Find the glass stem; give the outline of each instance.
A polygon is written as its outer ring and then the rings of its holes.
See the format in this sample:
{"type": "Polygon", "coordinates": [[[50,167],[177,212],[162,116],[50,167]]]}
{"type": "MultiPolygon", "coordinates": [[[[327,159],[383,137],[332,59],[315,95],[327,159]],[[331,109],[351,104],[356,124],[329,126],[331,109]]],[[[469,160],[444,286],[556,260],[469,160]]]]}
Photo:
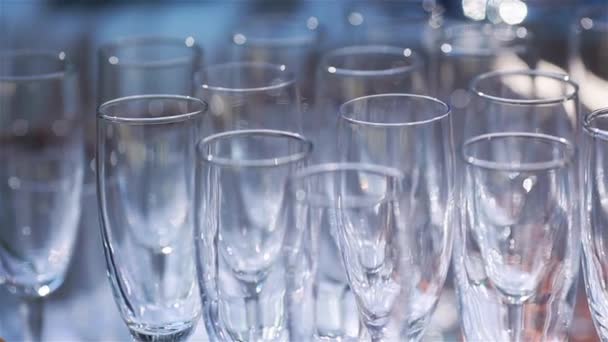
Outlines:
{"type": "Polygon", "coordinates": [[[20,311],[22,315],[25,326],[24,333],[24,341],[38,342],[42,341],[43,319],[43,298],[27,298],[22,300],[20,311]]]}
{"type": "Polygon", "coordinates": [[[249,340],[252,341],[258,340],[257,335],[260,324],[259,320],[260,316],[260,312],[259,297],[257,290],[257,283],[246,283],[247,290],[246,307],[246,313],[247,325],[249,329],[249,340]]]}
{"type": "Polygon", "coordinates": [[[523,304],[507,304],[508,316],[508,326],[510,334],[510,340],[514,342],[518,342],[522,341],[522,336],[524,327],[523,314],[523,304]]]}

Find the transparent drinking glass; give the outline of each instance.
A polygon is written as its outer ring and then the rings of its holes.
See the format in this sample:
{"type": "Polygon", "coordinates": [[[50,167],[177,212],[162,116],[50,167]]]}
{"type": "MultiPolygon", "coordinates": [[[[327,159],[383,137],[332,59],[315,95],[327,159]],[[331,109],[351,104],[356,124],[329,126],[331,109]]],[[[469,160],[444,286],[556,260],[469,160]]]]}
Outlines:
{"type": "Polygon", "coordinates": [[[363,45],[340,48],[333,50],[324,55],[320,64],[314,112],[309,114],[305,123],[305,129],[318,147],[314,159],[326,162],[335,161],[335,137],[338,112],[340,105],[355,98],[368,95],[400,92],[423,93],[427,91],[423,61],[417,52],[409,48],[380,45],[363,45]]]}
{"type": "Polygon", "coordinates": [[[82,126],[79,120],[80,110],[77,73],[64,52],[52,52],[28,50],[0,51],[0,223],[0,284],[24,303],[25,320],[30,326],[23,328],[25,340],[40,340],[42,329],[42,299],[56,290],[63,282],[72,254],[78,226],[84,162],[82,126]]]}
{"type": "Polygon", "coordinates": [[[142,95],[116,99],[102,104],[98,109],[97,189],[103,240],[109,279],[113,289],[114,299],[134,339],[144,341],[184,341],[195,329],[201,310],[195,273],[192,210],[193,200],[195,143],[199,137],[207,105],[198,99],[174,95],[142,95]]]}
{"type": "MultiPolygon", "coordinates": [[[[356,163],[331,163],[311,166],[297,173],[289,180],[283,208],[283,215],[287,228],[284,250],[284,255],[287,265],[288,297],[290,341],[357,341],[368,337],[364,327],[359,333],[357,307],[361,313],[362,324],[371,328],[373,340],[377,340],[380,330],[387,330],[387,325],[397,324],[406,319],[407,312],[403,305],[408,302],[410,276],[410,251],[405,241],[406,231],[398,200],[402,194],[402,175],[398,170],[376,165],[356,163]]],[[[397,340],[399,334],[385,337],[397,340]]]]}
{"type": "Polygon", "coordinates": [[[286,316],[284,308],[286,287],[285,276],[285,264],[282,255],[283,242],[287,228],[279,216],[286,179],[303,165],[312,149],[312,144],[302,136],[285,131],[265,130],[237,130],[212,135],[200,141],[197,147],[196,186],[196,243],[197,267],[207,331],[212,340],[229,341],[235,340],[266,341],[283,340],[286,336],[286,316]]]}
{"type": "Polygon", "coordinates": [[[206,67],[197,76],[197,83],[196,96],[209,104],[210,133],[215,133],[239,129],[274,129],[301,132],[301,119],[300,97],[294,74],[284,65],[251,62],[233,62],[206,67]]]}
{"type": "MultiPolygon", "coordinates": [[[[442,290],[450,263],[452,244],[453,170],[453,151],[451,131],[451,114],[449,106],[438,100],[427,96],[407,94],[379,94],[354,99],[341,106],[338,130],[338,157],[340,161],[366,163],[396,168],[403,173],[403,190],[407,199],[402,210],[407,213],[406,238],[411,240],[408,252],[410,258],[408,300],[404,305],[403,321],[395,323],[402,339],[419,340],[429,322],[442,290]]],[[[382,291],[377,289],[381,299],[382,291]]]]}
{"type": "Polygon", "coordinates": [[[319,57],[319,53],[322,36],[319,20],[316,16],[294,16],[287,13],[274,13],[263,15],[257,15],[253,18],[240,23],[233,31],[231,37],[233,60],[247,62],[268,63],[285,66],[294,72],[299,87],[302,92],[302,102],[308,104],[312,103],[313,97],[315,72],[319,57]]]}
{"type": "Polygon", "coordinates": [[[575,21],[570,30],[569,72],[573,78],[580,86],[579,97],[585,111],[589,112],[599,108],[607,107],[608,103],[603,95],[603,91],[608,83],[608,68],[604,62],[604,47],[608,42],[608,6],[604,5],[597,5],[582,9],[578,14],[575,21]]]}
{"type": "Polygon", "coordinates": [[[456,234],[454,257],[455,281],[460,301],[462,325],[465,337],[472,340],[565,340],[573,313],[579,264],[580,186],[577,149],[579,124],[578,86],[565,75],[524,70],[486,73],[475,78],[471,86],[472,103],[467,113],[464,143],[460,147],[459,182],[461,186],[459,200],[460,226],[456,234]]]}
{"type": "Polygon", "coordinates": [[[608,236],[604,224],[608,218],[604,203],[607,194],[606,167],[607,162],[605,153],[608,142],[608,110],[604,108],[586,115],[583,122],[585,136],[583,162],[585,172],[584,203],[585,208],[584,212],[583,231],[582,237],[584,256],[582,265],[585,278],[588,302],[598,335],[605,341],[608,337],[608,325],[607,321],[608,309],[608,294],[604,285],[607,278],[606,266],[608,262],[606,255],[608,236]]]}

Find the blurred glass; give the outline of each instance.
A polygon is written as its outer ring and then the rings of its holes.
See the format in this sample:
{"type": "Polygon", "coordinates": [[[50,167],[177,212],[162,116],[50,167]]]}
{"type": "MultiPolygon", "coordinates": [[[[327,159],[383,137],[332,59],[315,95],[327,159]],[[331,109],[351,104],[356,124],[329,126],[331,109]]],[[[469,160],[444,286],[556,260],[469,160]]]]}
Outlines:
{"type": "Polygon", "coordinates": [[[143,37],[139,38],[128,38],[109,43],[100,48],[98,54],[98,104],[124,96],[150,94],[168,94],[189,96],[193,95],[194,79],[195,72],[202,66],[202,51],[195,42],[194,38],[188,37],[184,39],[156,37],[143,37]]]}
{"type": "Polygon", "coordinates": [[[299,88],[302,92],[302,100],[306,107],[312,102],[313,98],[314,75],[318,61],[322,34],[319,19],[315,16],[294,16],[287,13],[275,13],[271,14],[260,15],[239,24],[230,37],[233,49],[233,60],[246,62],[269,63],[279,65],[284,65],[295,74],[299,88]]]}
{"type": "MultiPolygon", "coordinates": [[[[340,161],[368,163],[395,168],[403,173],[402,187],[405,197],[401,202],[402,220],[406,221],[404,238],[407,243],[408,279],[399,285],[406,294],[405,312],[394,317],[388,316],[392,326],[389,330],[397,328],[398,334],[391,339],[420,340],[430,320],[442,290],[450,263],[452,246],[453,166],[450,108],[444,103],[431,97],[407,94],[381,94],[362,97],[349,101],[341,107],[338,131],[338,152],[340,161]]],[[[381,288],[371,292],[379,294],[377,299],[370,293],[366,298],[380,307],[383,297],[381,288]]],[[[369,253],[382,246],[359,246],[362,252],[369,248],[369,253]]],[[[374,261],[374,253],[368,258],[374,261]]],[[[376,185],[369,181],[369,187],[376,185]]]]}
{"type": "Polygon", "coordinates": [[[82,126],[79,120],[81,107],[79,102],[77,73],[64,52],[47,52],[26,50],[0,52],[0,161],[0,221],[4,227],[0,231],[0,284],[13,294],[21,298],[30,327],[23,329],[25,339],[40,340],[42,330],[41,303],[40,299],[54,292],[63,282],[71,258],[76,237],[79,217],[84,163],[82,126]]]}
{"type": "Polygon", "coordinates": [[[461,225],[456,235],[454,254],[455,281],[459,296],[465,338],[473,340],[566,340],[574,308],[578,275],[580,242],[579,227],[579,166],[575,146],[579,138],[579,106],[577,96],[578,86],[565,75],[525,70],[486,73],[475,78],[471,86],[472,103],[467,111],[464,140],[458,151],[463,160],[459,167],[461,189],[459,203],[461,225]]]}
{"type": "Polygon", "coordinates": [[[266,130],[239,130],[216,134],[203,139],[197,147],[198,161],[196,169],[196,241],[197,265],[207,330],[212,340],[229,341],[271,341],[284,340],[288,334],[285,309],[286,280],[286,263],[281,254],[288,227],[281,219],[280,210],[287,178],[304,164],[312,149],[312,144],[302,136],[284,131],[266,130]]]}
{"type": "Polygon", "coordinates": [[[335,184],[348,173],[360,172],[386,171],[382,168],[361,164],[343,164],[322,164],[309,167],[295,174],[288,182],[286,195],[283,200],[282,214],[287,226],[286,240],[284,249],[287,262],[287,277],[288,281],[287,296],[288,300],[290,341],[357,341],[359,336],[360,322],[355,297],[349,286],[341,255],[338,248],[337,195],[335,184]]]}
{"type": "Polygon", "coordinates": [[[465,110],[471,103],[471,95],[468,91],[469,84],[475,76],[491,71],[535,68],[538,61],[537,52],[532,40],[532,35],[525,27],[502,25],[495,25],[487,23],[476,23],[462,24],[450,23],[445,26],[436,45],[439,54],[438,61],[439,70],[437,74],[438,96],[446,100],[452,108],[454,113],[453,118],[455,142],[458,144],[462,143],[465,115],[465,110]]]}
{"type": "Polygon", "coordinates": [[[232,62],[224,64],[214,65],[203,69],[197,76],[196,96],[209,104],[209,116],[210,124],[207,129],[214,133],[238,129],[262,128],[302,132],[301,123],[302,118],[299,93],[294,75],[283,65],[249,62],[232,62]]]}
{"type": "Polygon", "coordinates": [[[98,109],[97,177],[100,218],[109,279],[113,289],[115,301],[134,339],[142,341],[185,341],[193,332],[200,316],[201,310],[195,273],[192,217],[195,143],[199,138],[207,105],[198,99],[173,95],[145,95],[120,98],[104,103],[98,109]]]}
{"type": "Polygon", "coordinates": [[[340,105],[355,98],[367,95],[404,92],[419,93],[426,93],[428,90],[424,75],[424,63],[420,55],[412,49],[391,46],[377,45],[363,45],[346,47],[333,50],[324,55],[318,71],[316,90],[315,111],[308,116],[304,123],[304,128],[314,140],[317,148],[314,159],[329,162],[335,161],[335,137],[338,114],[340,105]]]}
{"type": "Polygon", "coordinates": [[[607,106],[608,102],[604,95],[604,91],[608,86],[608,66],[605,62],[606,58],[606,52],[608,48],[608,6],[604,5],[600,6],[587,8],[579,12],[571,28],[569,66],[569,71],[573,78],[580,86],[580,99],[585,111],[590,111],[607,106]]]}
{"type": "Polygon", "coordinates": [[[391,2],[359,2],[347,7],[346,15],[346,26],[344,30],[344,40],[350,44],[361,45],[370,44],[398,46],[411,49],[419,53],[424,61],[425,77],[429,90],[426,95],[435,94],[436,88],[435,82],[438,78],[434,74],[437,70],[437,51],[434,47],[439,36],[441,27],[444,23],[443,8],[430,3],[423,4],[416,1],[393,1],[391,2]]]}

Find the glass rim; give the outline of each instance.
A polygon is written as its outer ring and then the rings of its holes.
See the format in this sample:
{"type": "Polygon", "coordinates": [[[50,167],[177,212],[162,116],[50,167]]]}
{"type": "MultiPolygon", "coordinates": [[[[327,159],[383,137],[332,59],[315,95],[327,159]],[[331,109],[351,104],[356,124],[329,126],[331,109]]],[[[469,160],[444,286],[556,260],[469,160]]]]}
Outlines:
{"type": "Polygon", "coordinates": [[[496,132],[494,133],[487,133],[475,136],[465,141],[462,145],[461,151],[461,156],[466,164],[488,170],[496,171],[515,172],[523,172],[546,171],[560,168],[569,164],[575,152],[575,147],[573,143],[564,138],[542,133],[522,132],[496,132]],[[494,138],[513,138],[530,138],[543,139],[564,146],[567,153],[563,158],[547,161],[522,163],[514,165],[504,162],[498,162],[476,157],[468,156],[465,150],[470,145],[494,138]]]}
{"type": "Polygon", "coordinates": [[[574,99],[578,96],[579,85],[571,79],[569,75],[565,74],[534,70],[495,71],[483,73],[477,76],[470,82],[469,89],[475,96],[495,102],[517,105],[549,105],[563,103],[574,99]],[[478,86],[480,82],[488,79],[505,77],[516,76],[540,77],[552,79],[572,87],[573,91],[567,93],[562,96],[549,98],[519,99],[490,95],[480,90],[478,86]]]}
{"type": "Polygon", "coordinates": [[[296,83],[295,75],[290,71],[287,68],[285,64],[275,64],[263,62],[239,62],[237,61],[211,65],[203,68],[201,71],[196,73],[195,80],[197,88],[211,91],[220,92],[237,93],[260,92],[274,90],[288,87],[296,83]],[[285,80],[276,84],[272,84],[259,87],[234,88],[219,86],[215,86],[207,84],[201,80],[204,73],[213,70],[224,68],[229,68],[234,66],[239,68],[246,67],[261,68],[274,71],[284,75],[285,80]]]}
{"type": "Polygon", "coordinates": [[[97,108],[98,118],[101,119],[113,122],[127,124],[137,124],[141,125],[150,124],[164,124],[184,121],[197,116],[202,115],[208,111],[208,105],[206,102],[194,97],[179,95],[155,94],[147,94],[143,95],[135,95],[117,98],[104,102],[97,108]],[[134,118],[111,115],[108,111],[109,107],[120,103],[124,103],[132,101],[139,101],[142,100],[146,100],[150,101],[155,100],[169,100],[186,102],[197,105],[198,109],[187,113],[156,117],[152,117],[134,118]]]}
{"type": "Polygon", "coordinates": [[[0,81],[13,82],[28,82],[46,80],[60,79],[64,78],[66,74],[70,73],[72,64],[64,51],[43,50],[31,49],[17,49],[13,50],[0,50],[0,60],[4,57],[19,59],[26,57],[34,57],[32,56],[48,58],[48,60],[57,61],[62,66],[55,71],[47,72],[43,72],[31,75],[9,75],[9,76],[0,74],[0,81]]]}
{"type": "Polygon", "coordinates": [[[594,138],[598,138],[603,140],[608,141],[608,130],[601,129],[593,125],[595,120],[605,117],[608,117],[608,107],[604,107],[591,112],[585,115],[583,119],[583,124],[584,132],[594,138]]]}
{"type": "Polygon", "coordinates": [[[457,22],[445,26],[442,31],[442,37],[439,38],[438,46],[442,47],[442,45],[447,43],[451,45],[451,50],[447,52],[440,48],[439,53],[444,56],[472,56],[491,57],[495,56],[497,52],[505,51],[514,52],[522,52],[522,45],[515,45],[511,46],[505,45],[501,45],[496,48],[467,48],[453,44],[453,40],[469,30],[472,29],[481,36],[485,36],[484,28],[488,27],[491,29],[513,29],[515,33],[514,39],[510,42],[515,42],[519,41],[528,43],[535,37],[526,27],[521,25],[493,24],[482,22],[457,22]],[[522,29],[525,31],[525,36],[522,37],[518,35],[518,31],[522,29]]]}
{"type": "Polygon", "coordinates": [[[370,77],[388,76],[405,73],[422,67],[422,62],[419,54],[415,49],[398,47],[399,46],[376,44],[371,44],[367,45],[352,45],[331,50],[323,56],[321,64],[324,72],[332,75],[347,76],[370,77]],[[329,64],[328,59],[334,57],[358,55],[370,54],[371,53],[376,53],[394,56],[398,56],[407,59],[411,59],[413,63],[410,65],[374,70],[367,70],[343,68],[339,68],[329,64]]]}
{"type": "MultiPolygon", "coordinates": [[[[329,162],[308,166],[298,171],[289,177],[286,183],[286,190],[290,197],[295,198],[297,202],[309,202],[311,199],[305,200],[297,193],[300,189],[295,185],[305,181],[306,178],[327,174],[345,172],[363,172],[367,174],[373,174],[393,179],[400,183],[404,181],[405,175],[399,169],[378,164],[354,162],[329,162]]],[[[354,206],[348,206],[347,208],[357,207],[356,205],[354,206]]],[[[330,206],[330,204],[325,204],[321,206],[330,206]]]]}
{"type": "Polygon", "coordinates": [[[452,111],[450,105],[432,96],[404,93],[389,93],[385,94],[380,94],[368,95],[349,100],[341,105],[339,110],[340,118],[350,123],[375,127],[403,127],[424,125],[427,124],[442,120],[450,116],[452,111]],[[430,103],[434,103],[444,107],[445,111],[428,119],[408,122],[384,123],[357,119],[347,116],[349,114],[353,114],[346,110],[346,106],[350,105],[357,102],[375,98],[384,98],[382,97],[391,98],[408,98],[426,100],[430,103]]]}
{"type": "Polygon", "coordinates": [[[197,157],[204,163],[219,167],[246,168],[262,168],[282,166],[288,164],[305,160],[313,152],[313,145],[312,141],[300,134],[288,131],[268,129],[248,129],[244,130],[235,130],[227,131],[211,135],[204,138],[197,143],[197,157]],[[202,153],[201,149],[217,141],[228,138],[242,136],[244,135],[259,135],[284,138],[293,141],[299,142],[303,148],[297,152],[275,158],[262,158],[250,160],[237,160],[229,158],[218,157],[214,157],[212,153],[202,153]]]}
{"type": "Polygon", "coordinates": [[[193,37],[189,36],[184,39],[174,37],[156,36],[136,36],[134,37],[127,37],[108,42],[99,47],[99,55],[101,60],[107,60],[109,65],[117,67],[148,68],[156,68],[169,67],[186,64],[202,56],[203,50],[195,41],[193,37]],[[109,60],[116,56],[108,51],[112,49],[135,48],[155,44],[159,44],[170,45],[184,49],[184,51],[191,51],[189,55],[184,54],[184,56],[176,57],[155,61],[136,61],[130,60],[122,61],[117,57],[116,63],[109,60]],[[187,42],[192,37],[192,42],[187,42]]]}

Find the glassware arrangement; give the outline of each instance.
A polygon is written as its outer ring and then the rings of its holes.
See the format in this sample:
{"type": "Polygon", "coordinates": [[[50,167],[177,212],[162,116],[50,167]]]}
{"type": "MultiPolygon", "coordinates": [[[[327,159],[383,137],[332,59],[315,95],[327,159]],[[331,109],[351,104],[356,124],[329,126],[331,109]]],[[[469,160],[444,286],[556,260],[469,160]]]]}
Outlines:
{"type": "Polygon", "coordinates": [[[141,341],[182,341],[192,334],[201,313],[201,308],[195,273],[193,236],[194,220],[194,181],[195,145],[202,130],[203,119],[207,109],[206,103],[194,98],[175,95],[139,95],[107,101],[99,107],[97,155],[97,190],[103,241],[109,278],[117,306],[134,339],[141,341]]]}
{"type": "MultiPolygon", "coordinates": [[[[608,138],[608,110],[601,92],[605,76],[602,59],[608,25],[606,5],[580,11],[570,27],[569,70],[574,77],[552,72],[560,69],[541,47],[542,32],[534,25],[444,22],[442,8],[432,1],[379,4],[349,2],[323,14],[308,2],[296,11],[252,14],[227,25],[222,46],[204,46],[217,65],[203,65],[203,51],[193,38],[144,37],[120,39],[98,49],[97,92],[81,99],[97,98],[97,115],[83,120],[78,93],[86,90],[65,53],[23,50],[0,51],[0,285],[11,301],[0,297],[0,340],[15,330],[17,317],[5,318],[17,301],[28,325],[15,339],[31,340],[54,339],[42,325],[42,299],[52,294],[56,301],[72,291],[70,279],[57,294],[68,272],[79,281],[81,303],[63,311],[81,312],[89,300],[99,302],[112,293],[117,309],[113,318],[128,329],[113,329],[140,341],[198,341],[204,323],[208,341],[418,341],[436,338],[427,334],[438,319],[447,325],[446,311],[438,310],[442,293],[457,299],[464,340],[518,341],[567,340],[575,309],[581,250],[588,301],[599,336],[608,337],[604,234],[604,146],[608,138]],[[346,15],[337,35],[331,36],[331,20],[346,15]],[[99,223],[100,240],[91,236],[99,223]],[[98,281],[106,270],[109,283],[98,281]]],[[[93,316],[107,329],[106,309],[92,308],[72,330],[86,330],[93,316]]],[[[511,17],[487,12],[489,20],[511,17]]],[[[53,310],[46,327],[57,325],[53,310]]],[[[487,10],[506,11],[501,5],[491,6],[487,10]]]]}
{"type": "Polygon", "coordinates": [[[198,275],[205,314],[207,333],[215,340],[225,341],[238,340],[265,341],[284,340],[287,333],[284,304],[287,284],[285,280],[286,264],[282,254],[287,227],[280,218],[281,204],[285,191],[284,187],[288,177],[303,166],[312,150],[312,144],[305,138],[292,132],[259,129],[230,131],[215,134],[201,140],[197,145],[195,221],[196,225],[195,243],[198,275]]]}
{"type": "Polygon", "coordinates": [[[23,309],[28,327],[21,329],[24,333],[23,339],[36,341],[42,339],[42,300],[60,287],[71,259],[78,226],[84,162],[82,126],[80,121],[77,72],[64,52],[53,52],[29,50],[0,51],[0,149],[0,223],[0,284],[23,302],[23,309]]]}
{"type": "Polygon", "coordinates": [[[564,75],[525,70],[487,73],[475,78],[471,86],[473,101],[467,113],[463,143],[458,151],[461,161],[458,170],[460,193],[459,203],[460,227],[456,235],[454,254],[455,281],[460,301],[464,336],[474,340],[496,340],[565,339],[573,310],[579,263],[579,184],[578,153],[575,145],[578,141],[578,86],[564,75]]]}

